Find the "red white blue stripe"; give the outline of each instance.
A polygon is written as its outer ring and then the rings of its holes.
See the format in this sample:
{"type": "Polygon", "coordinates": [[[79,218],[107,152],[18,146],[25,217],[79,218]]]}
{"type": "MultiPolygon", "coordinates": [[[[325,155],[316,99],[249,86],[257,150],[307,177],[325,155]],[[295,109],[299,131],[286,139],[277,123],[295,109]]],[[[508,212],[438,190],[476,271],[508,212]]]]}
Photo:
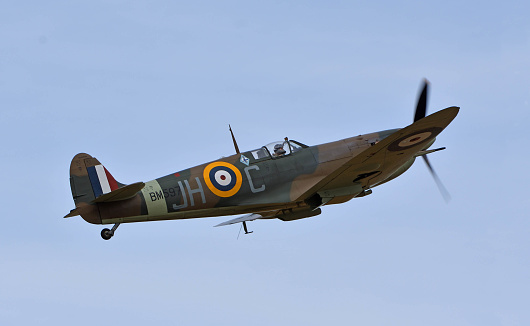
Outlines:
{"type": "Polygon", "coordinates": [[[96,198],[102,195],[110,192],[119,188],[117,183],[114,178],[103,165],[95,165],[97,166],[87,167],[87,170],[94,194],[96,198]]]}

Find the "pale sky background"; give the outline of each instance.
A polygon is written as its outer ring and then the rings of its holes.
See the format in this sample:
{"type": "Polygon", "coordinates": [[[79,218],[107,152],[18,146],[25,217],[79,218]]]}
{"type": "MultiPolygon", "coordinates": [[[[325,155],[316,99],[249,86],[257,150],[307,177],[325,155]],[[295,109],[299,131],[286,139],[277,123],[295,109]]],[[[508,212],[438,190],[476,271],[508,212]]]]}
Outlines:
{"type": "Polygon", "coordinates": [[[530,3],[526,1],[485,2],[481,1],[258,1],[4,1],[0,6],[0,81],[2,160],[0,251],[0,325],[530,325],[530,235],[528,184],[530,105],[530,3]],[[259,221],[248,223],[254,234],[236,239],[240,225],[212,228],[229,217],[121,225],[112,241],[103,241],[99,234],[102,226],[88,224],[79,217],[62,219],[74,206],[68,180],[70,162],[75,153],[86,152],[98,158],[123,183],[146,181],[234,153],[227,125],[231,124],[242,150],[250,150],[286,137],[311,145],[371,132],[410,125],[420,82],[425,77],[431,81],[429,113],[454,105],[462,107],[459,116],[438,138],[436,146],[449,149],[430,155],[430,160],[454,199],[446,205],[421,159],[402,177],[375,189],[371,196],[324,208],[321,216],[291,222],[259,221]]]}

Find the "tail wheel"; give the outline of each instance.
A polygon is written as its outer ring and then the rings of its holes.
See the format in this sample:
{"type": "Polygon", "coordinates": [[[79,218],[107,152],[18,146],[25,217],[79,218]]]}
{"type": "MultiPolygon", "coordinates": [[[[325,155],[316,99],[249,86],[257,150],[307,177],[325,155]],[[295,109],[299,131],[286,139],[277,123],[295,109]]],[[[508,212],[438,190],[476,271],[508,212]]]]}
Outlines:
{"type": "Polygon", "coordinates": [[[106,228],[101,231],[101,237],[105,240],[110,240],[114,234],[115,233],[107,228],[106,228]]]}
{"type": "Polygon", "coordinates": [[[121,223],[116,223],[110,230],[107,228],[103,229],[101,232],[101,237],[105,240],[110,240],[113,236],[116,230],[120,224],[121,223]]]}

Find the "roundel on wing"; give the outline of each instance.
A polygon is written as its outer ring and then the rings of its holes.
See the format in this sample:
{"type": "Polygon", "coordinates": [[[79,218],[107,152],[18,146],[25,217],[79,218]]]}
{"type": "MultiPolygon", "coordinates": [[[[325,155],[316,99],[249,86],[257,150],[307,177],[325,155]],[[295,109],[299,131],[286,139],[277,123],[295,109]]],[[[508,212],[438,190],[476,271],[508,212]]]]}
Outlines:
{"type": "Polygon", "coordinates": [[[242,173],[233,165],[226,162],[215,162],[210,164],[204,169],[203,176],[207,187],[216,195],[220,197],[230,197],[236,194],[240,190],[242,183],[242,173]]]}
{"type": "Polygon", "coordinates": [[[443,129],[437,127],[428,128],[423,130],[417,131],[410,134],[406,135],[391,143],[388,147],[388,151],[400,151],[405,150],[416,145],[427,142],[431,140],[437,136],[443,129]]]}

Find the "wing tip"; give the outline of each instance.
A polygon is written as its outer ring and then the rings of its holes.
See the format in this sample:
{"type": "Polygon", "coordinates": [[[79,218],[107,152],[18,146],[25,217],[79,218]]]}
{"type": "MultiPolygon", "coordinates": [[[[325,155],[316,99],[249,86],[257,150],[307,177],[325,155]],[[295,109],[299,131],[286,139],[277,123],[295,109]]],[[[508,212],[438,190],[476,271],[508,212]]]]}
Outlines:
{"type": "Polygon", "coordinates": [[[229,220],[214,226],[214,227],[223,226],[234,224],[242,222],[252,221],[258,219],[263,218],[263,216],[259,214],[253,213],[252,213],[240,217],[229,220]]]}

